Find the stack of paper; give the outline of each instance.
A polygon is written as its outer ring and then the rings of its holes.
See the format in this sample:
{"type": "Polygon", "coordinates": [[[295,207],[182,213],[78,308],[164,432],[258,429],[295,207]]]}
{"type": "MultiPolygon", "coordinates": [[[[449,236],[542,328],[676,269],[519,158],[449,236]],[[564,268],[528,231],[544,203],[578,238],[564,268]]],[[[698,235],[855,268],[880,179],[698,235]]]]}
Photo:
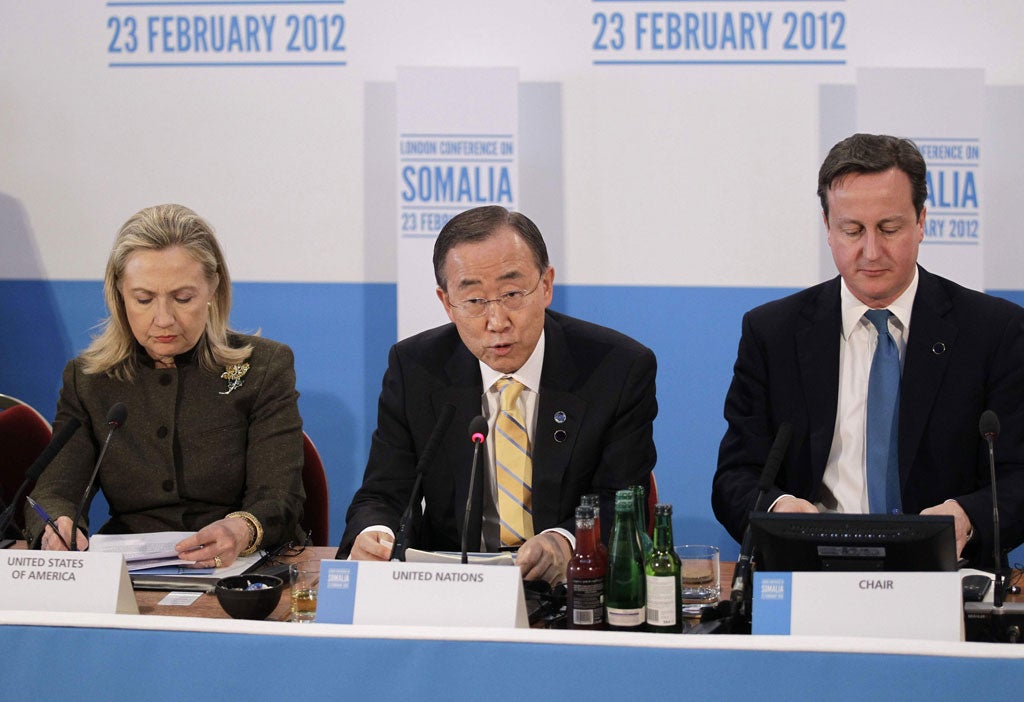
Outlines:
{"type": "Polygon", "coordinates": [[[198,568],[193,565],[196,561],[179,558],[174,546],[196,532],[155,532],[149,533],[114,535],[97,534],[90,537],[89,544],[90,551],[120,553],[124,555],[133,586],[138,589],[183,590],[211,590],[221,578],[242,573],[258,559],[257,555],[240,557],[229,566],[218,568],[198,568]]]}
{"type": "MultiPolygon", "coordinates": [[[[429,563],[461,563],[461,552],[425,551],[409,548],[405,552],[406,562],[429,563]]],[[[467,554],[467,563],[478,565],[515,565],[515,560],[513,554],[509,552],[489,553],[471,552],[467,554]]]]}
{"type": "MultiPolygon", "coordinates": [[[[176,544],[194,534],[194,532],[159,532],[153,533],[114,535],[96,535],[90,538],[90,550],[98,552],[115,552],[124,555],[129,573],[144,570],[172,566],[176,572],[184,566],[194,564],[194,560],[182,559],[174,548],[176,544]]],[[[202,569],[209,573],[214,569],[202,569]]]]}

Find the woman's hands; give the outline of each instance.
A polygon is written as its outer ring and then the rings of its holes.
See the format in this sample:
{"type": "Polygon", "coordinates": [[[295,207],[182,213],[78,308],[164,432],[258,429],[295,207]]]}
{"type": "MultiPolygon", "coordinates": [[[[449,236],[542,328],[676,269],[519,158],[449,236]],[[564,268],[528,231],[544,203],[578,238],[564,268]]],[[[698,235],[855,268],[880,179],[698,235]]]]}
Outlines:
{"type": "Polygon", "coordinates": [[[232,517],[219,520],[201,529],[195,534],[176,544],[175,549],[183,560],[195,561],[194,567],[204,568],[229,566],[237,559],[238,555],[249,546],[250,530],[245,518],[232,517]]]}

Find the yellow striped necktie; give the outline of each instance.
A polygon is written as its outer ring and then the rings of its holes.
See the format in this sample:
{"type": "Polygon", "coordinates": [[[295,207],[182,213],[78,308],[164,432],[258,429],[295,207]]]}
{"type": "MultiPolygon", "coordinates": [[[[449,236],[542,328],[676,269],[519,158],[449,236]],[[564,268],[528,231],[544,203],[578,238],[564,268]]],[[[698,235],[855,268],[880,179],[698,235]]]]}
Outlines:
{"type": "Polygon", "coordinates": [[[528,435],[525,426],[524,414],[519,406],[518,399],[525,386],[513,379],[505,377],[498,380],[495,385],[499,392],[499,411],[495,424],[495,447],[498,514],[500,525],[500,537],[502,546],[518,546],[533,535],[532,498],[532,459],[528,435]]]}

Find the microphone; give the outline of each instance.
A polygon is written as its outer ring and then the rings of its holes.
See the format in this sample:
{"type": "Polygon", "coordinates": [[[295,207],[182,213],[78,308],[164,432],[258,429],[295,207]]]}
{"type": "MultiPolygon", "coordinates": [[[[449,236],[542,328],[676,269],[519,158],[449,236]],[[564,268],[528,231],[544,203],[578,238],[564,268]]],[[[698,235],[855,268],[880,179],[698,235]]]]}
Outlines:
{"type": "Polygon", "coordinates": [[[26,471],[23,481],[15,493],[11,502],[0,516],[0,534],[4,534],[13,519],[15,510],[29,484],[37,480],[45,469],[62,449],[80,427],[81,423],[77,418],[71,417],[26,471]]]}
{"type": "Polygon", "coordinates": [[[994,453],[994,440],[999,436],[1000,424],[997,416],[992,410],[985,410],[979,419],[979,432],[988,444],[989,463],[993,509],[993,546],[994,566],[993,601],[992,605],[982,602],[964,602],[965,638],[969,641],[983,641],[999,643],[1019,643],[1024,632],[1024,604],[1012,602],[1004,604],[1005,597],[1000,540],[1000,531],[994,453]]]}
{"type": "MultiPolygon", "coordinates": [[[[731,595],[729,601],[721,601],[713,608],[702,611],[701,622],[692,629],[690,633],[705,634],[717,634],[750,633],[750,610],[752,594],[747,586],[750,580],[750,567],[753,549],[753,538],[749,523],[745,530],[740,553],[734,573],[731,595]]],[[[781,422],[758,481],[758,493],[751,513],[765,511],[767,505],[763,504],[767,492],[774,484],[792,437],[792,425],[788,422],[781,422]]]]}
{"type": "Polygon", "coordinates": [[[1003,592],[1000,539],[1000,526],[997,495],[996,477],[994,455],[994,440],[998,437],[1000,430],[1000,425],[998,417],[992,410],[985,410],[979,420],[979,432],[986,441],[988,446],[989,463],[992,503],[993,525],[994,584],[993,603],[995,608],[998,612],[1003,606],[1003,592]]]}
{"type": "MultiPolygon", "coordinates": [[[[730,629],[734,627],[742,615],[743,626],[749,625],[749,607],[752,594],[747,587],[750,579],[750,566],[753,549],[752,533],[748,522],[745,532],[740,553],[735,570],[730,600],[732,607],[730,629]]],[[[763,512],[767,506],[763,504],[767,492],[774,484],[792,437],[792,425],[788,422],[781,422],[768,455],[758,483],[758,493],[752,512],[763,512]]]]}
{"type": "Polygon", "coordinates": [[[70,546],[71,551],[77,551],[77,539],[78,525],[96,479],[102,461],[104,457],[114,432],[124,424],[127,418],[128,411],[125,403],[117,402],[108,411],[106,420],[109,430],[90,478],[86,486],[72,522],[70,546]]]}
{"type": "Polygon", "coordinates": [[[468,532],[474,492],[474,487],[480,448],[486,439],[488,431],[488,424],[484,417],[478,415],[472,419],[469,425],[469,436],[474,445],[473,461],[471,468],[469,487],[465,509],[462,535],[461,564],[468,564],[468,532]]]}
{"type": "Polygon", "coordinates": [[[424,472],[432,463],[439,449],[443,436],[449,428],[455,413],[455,406],[449,403],[443,406],[437,421],[416,465],[416,476],[409,502],[406,509],[401,518],[399,527],[392,550],[391,561],[405,561],[405,554],[409,533],[409,526],[415,503],[420,499],[420,491],[424,472]]]}

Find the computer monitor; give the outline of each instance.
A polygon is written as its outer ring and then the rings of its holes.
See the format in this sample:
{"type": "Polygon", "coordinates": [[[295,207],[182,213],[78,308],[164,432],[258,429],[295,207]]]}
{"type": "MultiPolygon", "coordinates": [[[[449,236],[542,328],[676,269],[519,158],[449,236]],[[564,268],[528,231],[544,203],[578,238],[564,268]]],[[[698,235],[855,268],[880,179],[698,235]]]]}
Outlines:
{"type": "Polygon", "coordinates": [[[949,516],[925,515],[754,513],[750,519],[751,535],[755,546],[754,557],[757,571],[954,571],[957,567],[954,519],[949,516]]]}

